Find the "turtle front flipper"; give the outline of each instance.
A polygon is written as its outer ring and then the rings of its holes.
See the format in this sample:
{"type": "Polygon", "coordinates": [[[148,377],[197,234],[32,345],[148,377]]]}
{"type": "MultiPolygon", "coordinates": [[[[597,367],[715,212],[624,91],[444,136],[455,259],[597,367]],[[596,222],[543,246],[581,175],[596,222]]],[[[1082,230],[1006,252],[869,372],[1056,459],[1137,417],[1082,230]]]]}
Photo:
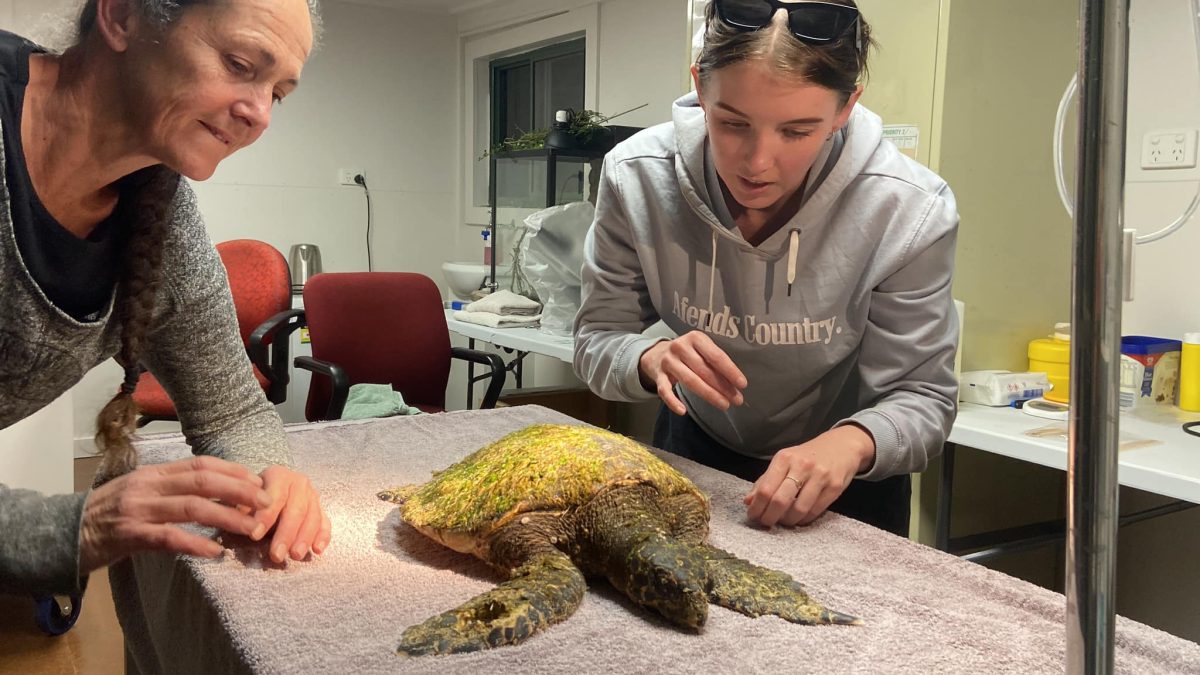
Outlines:
{"type": "Polygon", "coordinates": [[[814,624],[863,625],[862,619],[830,610],[810,598],[799,582],[783,572],[757,566],[715,547],[704,545],[710,582],[709,599],[714,603],[748,616],[775,615],[793,623],[814,624]]]}
{"type": "Polygon", "coordinates": [[[561,552],[539,554],[517,569],[510,580],[473,598],[460,606],[406,629],[401,637],[398,653],[411,656],[470,652],[493,647],[520,643],[541,629],[571,616],[581,603],[586,587],[582,572],[561,552]]]}

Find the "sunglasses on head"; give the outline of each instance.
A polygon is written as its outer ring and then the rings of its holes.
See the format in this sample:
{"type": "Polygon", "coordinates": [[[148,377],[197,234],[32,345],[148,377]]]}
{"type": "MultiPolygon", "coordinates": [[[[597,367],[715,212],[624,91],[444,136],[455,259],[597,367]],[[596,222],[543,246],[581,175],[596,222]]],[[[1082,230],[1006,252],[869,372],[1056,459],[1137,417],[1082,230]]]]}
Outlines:
{"type": "Polygon", "coordinates": [[[775,13],[781,8],[788,12],[788,24],[790,32],[803,43],[813,45],[824,45],[837,40],[853,25],[856,31],[856,47],[861,50],[861,25],[859,21],[859,11],[856,7],[830,2],[813,1],[783,2],[779,0],[713,0],[718,18],[729,26],[742,31],[755,31],[769,26],[775,13]]]}

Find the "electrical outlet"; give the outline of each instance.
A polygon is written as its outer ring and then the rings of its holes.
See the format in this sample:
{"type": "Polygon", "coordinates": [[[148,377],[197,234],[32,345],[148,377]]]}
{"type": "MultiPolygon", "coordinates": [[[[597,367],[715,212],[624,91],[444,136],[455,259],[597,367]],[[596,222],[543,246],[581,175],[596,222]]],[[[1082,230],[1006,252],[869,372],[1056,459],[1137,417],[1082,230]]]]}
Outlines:
{"type": "Polygon", "coordinates": [[[1169,129],[1152,131],[1145,135],[1142,146],[1141,168],[1148,170],[1171,169],[1187,169],[1197,167],[1197,129],[1169,129]]]}
{"type": "Polygon", "coordinates": [[[338,178],[339,184],[346,186],[353,186],[357,185],[354,179],[356,175],[365,175],[362,169],[354,168],[341,168],[338,172],[338,178]]]}

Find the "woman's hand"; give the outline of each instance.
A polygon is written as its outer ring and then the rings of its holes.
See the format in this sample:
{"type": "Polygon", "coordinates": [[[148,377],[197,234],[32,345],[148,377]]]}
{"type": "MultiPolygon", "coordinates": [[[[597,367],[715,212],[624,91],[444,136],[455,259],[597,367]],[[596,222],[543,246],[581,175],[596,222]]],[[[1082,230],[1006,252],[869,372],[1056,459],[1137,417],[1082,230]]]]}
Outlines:
{"type": "Polygon", "coordinates": [[[257,531],[261,524],[245,510],[269,507],[272,498],[263,488],[263,480],[241,465],[208,456],[199,456],[184,460],[142,467],[94,489],[87,498],[81,522],[79,572],[83,575],[139,551],[160,550],[212,558],[221,554],[223,546],[214,540],[177,528],[173,523],[195,523],[249,536],[261,536],[267,530],[257,531]]]}
{"type": "Polygon", "coordinates": [[[265,528],[254,539],[258,539],[271,527],[275,528],[269,550],[269,556],[275,563],[281,563],[290,556],[294,560],[302,560],[311,552],[318,554],[323,553],[329,543],[331,535],[331,523],[321,506],[318,492],[304,475],[282,466],[271,466],[260,473],[264,488],[271,498],[269,507],[256,511],[254,518],[265,528]]]}
{"type": "Polygon", "coordinates": [[[639,371],[644,387],[656,390],[660,398],[672,412],[681,416],[687,414],[686,408],[673,391],[674,385],[678,382],[720,410],[728,409],[732,405],[741,405],[744,400],[741,392],[747,385],[747,379],[726,353],[717,346],[708,335],[700,331],[692,331],[672,340],[660,341],[642,354],[639,360],[639,371]]]}
{"type": "Polygon", "coordinates": [[[844,491],[856,475],[872,466],[875,454],[874,439],[864,429],[851,423],[824,433],[808,442],[779,451],[774,457],[765,473],[759,478],[744,499],[749,519],[769,528],[777,524],[785,526],[807,525],[823,514],[844,491]]]}

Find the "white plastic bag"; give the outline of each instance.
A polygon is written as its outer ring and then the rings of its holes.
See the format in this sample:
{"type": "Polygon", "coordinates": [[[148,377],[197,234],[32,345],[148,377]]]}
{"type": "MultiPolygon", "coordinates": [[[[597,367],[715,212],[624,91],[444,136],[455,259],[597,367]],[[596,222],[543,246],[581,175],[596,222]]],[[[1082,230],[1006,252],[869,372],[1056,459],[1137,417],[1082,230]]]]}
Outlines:
{"type": "Polygon", "coordinates": [[[581,303],[581,271],[584,255],[584,241],[594,217],[594,205],[585,201],[552,207],[534,213],[524,220],[526,235],[522,243],[523,254],[522,268],[527,279],[543,304],[541,330],[550,334],[567,335],[572,334],[573,322],[581,303]]]}

